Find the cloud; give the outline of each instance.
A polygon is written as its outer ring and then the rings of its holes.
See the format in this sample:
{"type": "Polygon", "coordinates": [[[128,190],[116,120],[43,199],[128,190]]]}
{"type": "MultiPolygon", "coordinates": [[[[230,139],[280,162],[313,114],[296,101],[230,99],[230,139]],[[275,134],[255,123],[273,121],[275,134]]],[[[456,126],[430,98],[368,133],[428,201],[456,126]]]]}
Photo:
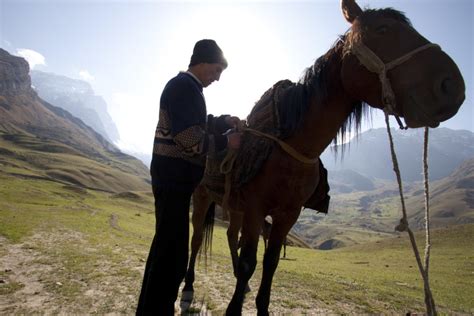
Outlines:
{"type": "Polygon", "coordinates": [[[40,65],[46,65],[45,61],[45,57],[41,54],[33,50],[29,49],[17,49],[17,54],[22,57],[26,59],[29,64],[30,68],[30,69],[34,69],[35,66],[40,65]]]}
{"type": "Polygon", "coordinates": [[[3,45],[7,48],[13,47],[12,46],[11,42],[10,42],[7,40],[3,39],[3,44],[1,45],[3,45]]]}
{"type": "Polygon", "coordinates": [[[84,70],[80,70],[79,72],[79,76],[84,80],[90,82],[94,81],[95,78],[88,72],[90,71],[84,70]]]}

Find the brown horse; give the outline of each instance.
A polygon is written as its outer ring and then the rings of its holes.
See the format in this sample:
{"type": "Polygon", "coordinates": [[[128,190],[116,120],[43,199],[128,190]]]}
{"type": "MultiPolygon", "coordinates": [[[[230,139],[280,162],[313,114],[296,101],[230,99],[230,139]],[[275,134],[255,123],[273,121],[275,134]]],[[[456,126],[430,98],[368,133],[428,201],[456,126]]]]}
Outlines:
{"type": "MultiPolygon", "coordinates": [[[[404,118],[408,127],[415,128],[425,126],[434,127],[455,115],[464,100],[465,86],[460,72],[455,63],[436,45],[432,44],[414,29],[407,18],[400,12],[392,9],[362,10],[354,0],[342,0],[342,12],[351,27],[327,53],[318,59],[292,91],[284,98],[279,110],[294,113],[288,126],[292,126],[282,138],[284,142],[306,157],[316,159],[332,141],[353,127],[358,132],[368,105],[374,108],[382,109],[388,114],[404,118]]],[[[247,285],[255,269],[257,247],[265,216],[271,215],[273,221],[267,249],[264,256],[262,277],[256,300],[258,315],[268,315],[272,279],[278,264],[283,241],[299,216],[303,205],[315,191],[320,177],[318,164],[304,163],[294,158],[277,145],[271,152],[257,174],[246,184],[231,189],[228,202],[230,211],[229,244],[233,258],[237,253],[237,234],[241,226],[242,249],[234,265],[237,282],[232,299],[227,308],[227,315],[240,315],[247,285]]],[[[195,230],[192,242],[194,246],[202,241],[202,233],[195,227],[204,225],[196,212],[205,213],[212,199],[222,204],[222,199],[211,198],[212,193],[201,187],[195,192],[193,222],[195,230]]],[[[246,132],[245,137],[261,137],[246,132]]],[[[189,268],[195,268],[192,256],[189,268]]]]}

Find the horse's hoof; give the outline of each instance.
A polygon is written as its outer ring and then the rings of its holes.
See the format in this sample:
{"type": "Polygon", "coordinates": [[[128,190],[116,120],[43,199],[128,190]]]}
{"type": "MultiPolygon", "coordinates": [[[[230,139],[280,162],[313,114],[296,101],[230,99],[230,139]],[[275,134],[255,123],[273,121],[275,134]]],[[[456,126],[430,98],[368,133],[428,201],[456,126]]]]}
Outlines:
{"type": "Polygon", "coordinates": [[[192,302],[193,300],[194,295],[194,291],[184,291],[182,292],[181,301],[186,302],[192,302]]]}

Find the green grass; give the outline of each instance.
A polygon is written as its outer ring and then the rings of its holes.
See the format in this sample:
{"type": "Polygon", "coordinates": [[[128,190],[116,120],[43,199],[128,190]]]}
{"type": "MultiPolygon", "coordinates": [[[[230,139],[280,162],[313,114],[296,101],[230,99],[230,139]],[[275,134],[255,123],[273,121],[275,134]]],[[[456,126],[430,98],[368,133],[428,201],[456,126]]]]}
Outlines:
{"type": "MultiPolygon", "coordinates": [[[[289,247],[287,253],[288,260],[281,260],[274,278],[272,303],[292,308],[305,306],[310,298],[330,308],[337,313],[382,313],[391,312],[400,313],[424,311],[423,283],[408,240],[405,235],[398,238],[392,238],[377,242],[330,251],[322,251],[289,247]],[[346,304],[352,306],[348,311],[346,304]]],[[[472,290],[474,282],[474,254],[470,248],[474,239],[474,225],[464,225],[450,229],[433,231],[433,236],[430,275],[431,287],[439,313],[470,313],[474,311],[474,294],[472,290]]],[[[218,228],[215,232],[217,242],[214,247],[214,260],[223,270],[227,262],[227,250],[224,246],[224,229],[218,228]]],[[[253,288],[257,288],[261,272],[262,250],[260,249],[259,262],[253,281],[253,288]]],[[[422,250],[424,241],[418,240],[422,250]]],[[[307,306],[309,312],[312,306],[307,306]]]]}
{"type": "MultiPolygon", "coordinates": [[[[6,238],[8,244],[23,243],[25,247],[37,254],[34,260],[28,263],[32,267],[52,267],[54,271],[41,274],[43,291],[52,295],[50,309],[43,311],[55,313],[133,313],[141,281],[141,275],[154,230],[153,200],[149,192],[136,192],[121,195],[66,186],[61,183],[17,177],[0,172],[0,235],[6,238]],[[111,217],[117,218],[116,227],[111,226],[111,217]],[[91,289],[95,289],[94,295],[85,294],[91,289]]],[[[403,234],[398,237],[330,251],[322,251],[288,247],[288,260],[281,260],[274,279],[270,310],[312,312],[316,306],[338,313],[405,313],[411,311],[424,312],[423,286],[407,237],[403,234]]],[[[472,248],[474,237],[474,224],[433,231],[433,243],[430,275],[432,288],[439,311],[443,313],[472,313],[474,309],[474,255],[472,248]]],[[[219,313],[230,298],[235,282],[232,274],[225,228],[217,226],[214,232],[213,255],[206,272],[203,262],[199,265],[195,288],[209,309],[219,313]]],[[[257,269],[251,281],[252,291],[245,306],[254,306],[253,302],[261,275],[262,246],[260,242],[257,269]]],[[[13,282],[0,285],[0,294],[8,297],[23,288],[23,284],[13,282]]],[[[25,307],[2,310],[7,313],[32,312],[25,307]]],[[[8,279],[9,273],[1,272],[0,279],[8,279]]],[[[0,252],[1,256],[8,255],[2,245],[0,252]]]]}
{"type": "Polygon", "coordinates": [[[0,131],[0,164],[2,171],[8,174],[47,179],[54,181],[79,185],[83,187],[112,192],[118,192],[134,190],[149,190],[149,170],[138,160],[123,158],[117,159],[114,153],[104,152],[102,157],[86,157],[84,153],[80,153],[77,149],[64,145],[53,140],[43,139],[24,134],[5,134],[0,131]]]}
{"type": "MultiPolygon", "coordinates": [[[[154,215],[151,208],[153,200],[146,194],[141,194],[143,200],[139,203],[122,199],[112,198],[112,194],[88,190],[86,192],[74,191],[60,183],[11,177],[0,173],[0,235],[7,238],[12,243],[26,242],[33,245],[33,249],[40,254],[38,259],[28,264],[39,266],[44,265],[54,267],[54,273],[43,273],[41,279],[45,291],[53,296],[55,306],[67,306],[67,303],[74,302],[69,312],[89,313],[96,298],[84,296],[84,292],[91,286],[100,292],[101,284],[111,277],[110,285],[117,282],[117,286],[108,286],[105,296],[113,298],[127,295],[128,305],[124,310],[130,309],[136,298],[141,280],[140,268],[143,264],[154,228],[154,215]],[[110,220],[113,213],[117,220],[117,227],[111,227],[110,220]],[[124,261],[130,261],[130,264],[122,265],[124,261]],[[121,287],[119,281],[125,284],[121,287]]],[[[20,289],[23,285],[8,282],[0,285],[0,293],[10,294],[20,289]]],[[[105,313],[118,310],[116,306],[107,306],[105,302],[96,309],[97,313],[105,313]]],[[[22,312],[17,309],[5,312],[22,312]]]]}

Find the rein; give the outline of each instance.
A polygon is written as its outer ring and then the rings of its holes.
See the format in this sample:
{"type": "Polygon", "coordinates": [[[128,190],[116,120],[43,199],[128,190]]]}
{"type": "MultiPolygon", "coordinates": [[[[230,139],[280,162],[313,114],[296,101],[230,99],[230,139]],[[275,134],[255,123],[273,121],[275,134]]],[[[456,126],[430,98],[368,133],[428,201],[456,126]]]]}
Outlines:
{"type": "Polygon", "coordinates": [[[402,64],[418,53],[429,48],[439,48],[438,44],[429,43],[417,48],[406,54],[390,62],[385,63],[369,48],[361,41],[354,41],[350,43],[349,50],[351,52],[358,58],[361,64],[365,66],[368,70],[377,74],[381,83],[382,89],[382,100],[384,107],[384,111],[390,114],[394,115],[401,129],[405,129],[409,128],[404,126],[396,112],[396,99],[389,79],[386,72],[402,64]]]}

